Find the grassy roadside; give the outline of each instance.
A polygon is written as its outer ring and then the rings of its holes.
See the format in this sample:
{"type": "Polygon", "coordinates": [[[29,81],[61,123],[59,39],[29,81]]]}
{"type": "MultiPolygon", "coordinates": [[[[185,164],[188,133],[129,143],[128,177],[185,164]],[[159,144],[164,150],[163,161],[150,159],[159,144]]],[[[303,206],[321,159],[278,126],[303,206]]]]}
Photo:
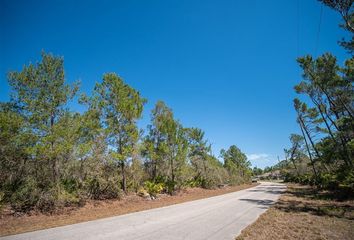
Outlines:
{"type": "Polygon", "coordinates": [[[161,194],[157,200],[150,200],[144,199],[136,195],[129,195],[120,200],[100,201],[89,201],[84,207],[71,209],[73,208],[64,209],[61,214],[46,215],[38,213],[27,214],[20,216],[15,216],[12,212],[4,211],[0,215],[0,236],[3,236],[15,234],[43,229],[71,224],[124,214],[151,209],[180,203],[220,195],[245,189],[256,186],[258,184],[244,184],[244,185],[225,187],[223,188],[210,190],[198,188],[192,188],[181,191],[176,195],[172,196],[161,194]]]}
{"type": "Polygon", "coordinates": [[[261,216],[256,222],[244,229],[240,235],[235,239],[240,240],[248,240],[299,239],[337,239],[339,240],[354,239],[354,200],[348,200],[338,199],[338,195],[334,193],[322,191],[318,192],[313,188],[309,186],[303,186],[292,184],[288,184],[288,189],[286,193],[282,195],[277,203],[261,216]]]}

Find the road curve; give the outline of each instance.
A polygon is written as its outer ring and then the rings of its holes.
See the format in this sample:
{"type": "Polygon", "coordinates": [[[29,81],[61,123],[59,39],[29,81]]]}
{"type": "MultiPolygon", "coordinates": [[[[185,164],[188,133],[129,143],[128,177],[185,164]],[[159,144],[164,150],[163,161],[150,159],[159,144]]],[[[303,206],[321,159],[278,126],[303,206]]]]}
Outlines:
{"type": "Polygon", "coordinates": [[[271,205],[277,200],[279,196],[287,187],[283,184],[264,182],[255,187],[235,192],[204,199],[129,214],[86,222],[43,230],[0,238],[2,240],[62,240],[75,240],[79,239],[92,240],[112,240],[165,239],[173,240],[188,239],[198,240],[199,239],[233,239],[247,226],[253,222],[271,205]]]}

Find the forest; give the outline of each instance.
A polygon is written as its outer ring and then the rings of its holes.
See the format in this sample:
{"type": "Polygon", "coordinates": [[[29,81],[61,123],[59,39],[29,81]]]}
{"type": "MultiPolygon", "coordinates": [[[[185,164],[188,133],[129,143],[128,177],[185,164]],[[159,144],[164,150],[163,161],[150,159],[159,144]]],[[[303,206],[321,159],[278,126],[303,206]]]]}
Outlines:
{"type": "Polygon", "coordinates": [[[153,196],[161,192],[172,194],[182,188],[191,187],[214,188],[222,184],[238,184],[249,182],[251,174],[250,163],[240,149],[234,145],[220,152],[223,164],[212,153],[210,144],[201,129],[184,127],[174,116],[173,111],[162,101],[158,101],[151,112],[151,121],[146,129],[139,129],[137,122],[142,116],[144,105],[147,101],[138,91],[130,86],[116,73],[104,73],[102,81],[97,82],[90,96],[80,92],[79,81],[72,84],[66,83],[63,58],[43,51],[41,62],[25,65],[21,71],[13,71],[8,74],[8,81],[11,88],[10,101],[0,103],[0,205],[10,204],[13,211],[24,212],[36,210],[48,213],[64,206],[82,206],[87,199],[117,199],[130,192],[146,192],[153,196]],[[70,105],[74,100],[85,107],[85,112],[76,112],[71,110],[70,105]]]}

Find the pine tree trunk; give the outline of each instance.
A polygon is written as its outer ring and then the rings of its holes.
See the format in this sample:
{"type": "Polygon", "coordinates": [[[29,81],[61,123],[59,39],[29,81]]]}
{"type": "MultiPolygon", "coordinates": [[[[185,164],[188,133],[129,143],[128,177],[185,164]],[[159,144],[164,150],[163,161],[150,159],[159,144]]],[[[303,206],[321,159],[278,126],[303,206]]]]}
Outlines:
{"type": "MultiPolygon", "coordinates": [[[[52,162],[53,180],[54,184],[56,188],[57,193],[59,193],[60,189],[59,188],[59,166],[58,159],[57,157],[53,157],[54,147],[54,142],[52,139],[50,143],[51,147],[51,152],[50,161],[52,162]]],[[[55,116],[54,113],[52,113],[50,119],[50,134],[53,135],[53,131],[54,125],[55,116]]]]}
{"type": "Polygon", "coordinates": [[[294,166],[294,168],[297,174],[298,177],[299,175],[299,173],[295,163],[294,157],[293,159],[296,150],[298,146],[298,144],[296,144],[293,148],[293,150],[291,154],[290,159],[294,166]]]}
{"type": "Polygon", "coordinates": [[[122,179],[122,184],[121,182],[122,186],[122,190],[125,192],[123,193],[127,193],[126,178],[125,166],[125,162],[123,160],[121,163],[122,179]]]}
{"type": "Polygon", "coordinates": [[[305,135],[304,131],[303,127],[304,129],[303,121],[300,116],[298,117],[301,131],[305,141],[305,143],[309,156],[313,171],[316,179],[318,179],[318,175],[316,170],[315,167],[311,152],[308,144],[307,139],[305,135]]]}

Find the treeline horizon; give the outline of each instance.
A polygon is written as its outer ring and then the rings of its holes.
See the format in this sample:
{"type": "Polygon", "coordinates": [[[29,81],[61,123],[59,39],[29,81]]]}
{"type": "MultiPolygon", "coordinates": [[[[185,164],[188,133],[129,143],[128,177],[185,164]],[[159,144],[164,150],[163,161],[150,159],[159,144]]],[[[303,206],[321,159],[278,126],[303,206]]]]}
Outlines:
{"type": "Polygon", "coordinates": [[[115,73],[105,73],[101,82],[97,82],[91,95],[82,94],[78,97],[79,87],[77,82],[70,85],[65,82],[64,65],[64,58],[41,52],[42,60],[34,64],[28,64],[20,71],[13,71],[8,74],[8,80],[11,87],[11,96],[9,102],[0,102],[0,202],[10,204],[14,211],[29,211],[35,209],[46,212],[68,205],[84,203],[86,199],[100,199],[119,198],[123,193],[145,191],[152,195],[162,192],[172,194],[177,190],[186,187],[214,188],[222,184],[239,184],[249,182],[251,175],[250,163],[244,153],[234,145],[219,153],[225,163],[221,163],[211,152],[211,146],[201,129],[184,127],[174,116],[172,110],[162,101],[158,101],[151,112],[151,120],[146,129],[139,129],[136,122],[141,118],[144,106],[147,101],[138,91],[127,84],[115,73]],[[77,96],[78,103],[84,105],[86,110],[80,113],[71,110],[67,104],[77,96]]]}

